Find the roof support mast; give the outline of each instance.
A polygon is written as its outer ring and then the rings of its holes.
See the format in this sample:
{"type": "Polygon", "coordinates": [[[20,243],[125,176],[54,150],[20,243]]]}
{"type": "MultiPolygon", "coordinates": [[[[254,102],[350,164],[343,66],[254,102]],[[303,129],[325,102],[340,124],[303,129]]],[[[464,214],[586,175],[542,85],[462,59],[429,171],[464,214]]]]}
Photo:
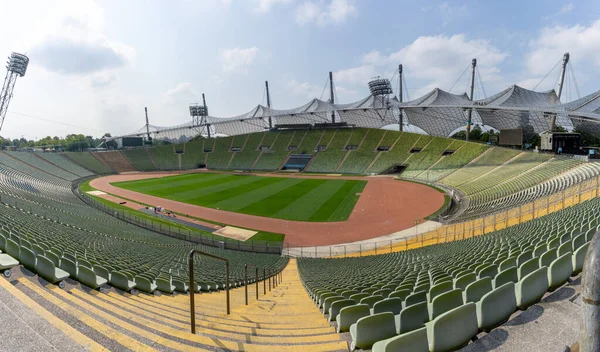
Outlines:
{"type": "MultiPolygon", "coordinates": [[[[557,96],[560,102],[562,91],[563,91],[564,83],[566,72],[567,65],[569,61],[570,57],[570,53],[565,53],[563,57],[562,69],[561,70],[560,79],[558,89],[557,96]]],[[[556,114],[553,114],[551,118],[550,129],[550,131],[555,131],[557,126],[556,125],[556,114]]]]}
{"type": "MultiPolygon", "coordinates": [[[[330,100],[331,104],[334,104],[335,102],[333,84],[333,78],[331,70],[329,73],[330,89],[330,100]]],[[[335,111],[332,111],[331,116],[332,121],[330,122],[335,123],[335,111]]]]}
{"type": "MultiPolygon", "coordinates": [[[[271,104],[270,97],[268,81],[265,81],[266,95],[267,102],[267,106],[270,110],[271,107],[271,104]]],[[[272,118],[270,115],[268,118],[269,129],[271,129],[273,128],[272,123],[272,118]]]]}
{"type": "Polygon", "coordinates": [[[204,110],[205,114],[204,119],[204,123],[206,123],[206,127],[207,135],[208,138],[211,138],[210,129],[210,124],[207,123],[206,118],[208,115],[206,102],[204,93],[202,93],[202,97],[204,110]]]}
{"type": "MultiPolygon", "coordinates": [[[[472,62],[472,70],[470,86],[470,91],[469,100],[473,102],[474,88],[474,84],[476,71],[477,59],[473,57],[472,62]]],[[[472,116],[472,109],[468,109],[467,112],[467,116],[466,137],[466,141],[469,141],[469,135],[471,130],[472,116]]]]}
{"type": "Polygon", "coordinates": [[[152,139],[150,135],[149,125],[149,121],[148,116],[147,107],[145,107],[145,114],[146,124],[147,140],[150,142],[152,139]]]}
{"type": "MultiPolygon", "coordinates": [[[[399,102],[402,103],[403,101],[403,65],[399,64],[398,72],[399,74],[399,95],[398,93],[399,102]]],[[[403,131],[403,110],[404,109],[400,108],[399,113],[399,131],[403,131]]]]}

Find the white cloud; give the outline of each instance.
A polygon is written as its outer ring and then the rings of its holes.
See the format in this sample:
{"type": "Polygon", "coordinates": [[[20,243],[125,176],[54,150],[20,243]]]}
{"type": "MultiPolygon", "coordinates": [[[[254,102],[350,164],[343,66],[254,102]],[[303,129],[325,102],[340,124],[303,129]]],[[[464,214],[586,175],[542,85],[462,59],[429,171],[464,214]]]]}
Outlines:
{"type": "Polygon", "coordinates": [[[316,97],[320,97],[323,91],[323,87],[318,86],[307,82],[300,82],[296,80],[292,79],[286,82],[285,85],[286,89],[294,95],[304,98],[312,99],[316,97]]]}
{"type": "Polygon", "coordinates": [[[478,58],[478,69],[486,83],[500,80],[498,65],[507,57],[506,53],[498,49],[487,40],[481,39],[469,39],[463,33],[451,36],[425,36],[417,38],[414,42],[395,52],[388,54],[383,54],[375,50],[364,55],[361,60],[365,65],[336,72],[335,79],[342,81],[365,84],[374,76],[380,76],[386,73],[390,66],[402,63],[405,68],[404,74],[412,78],[412,87],[422,87],[415,93],[420,94],[436,87],[448,90],[455,81],[470,63],[472,58],[478,58]]]}
{"type": "Polygon", "coordinates": [[[346,21],[351,16],[355,15],[357,11],[354,5],[353,6],[349,0],[332,0],[325,6],[321,3],[309,1],[304,2],[296,8],[296,22],[301,25],[312,23],[322,26],[328,24],[340,24],[346,21]]]}
{"type": "Polygon", "coordinates": [[[428,6],[421,9],[423,12],[430,13],[437,13],[441,16],[443,25],[447,25],[449,23],[466,17],[470,14],[466,4],[460,5],[452,5],[447,2],[442,3],[434,6],[428,6]]]}
{"type": "Polygon", "coordinates": [[[233,72],[235,71],[246,72],[247,67],[253,64],[254,61],[259,50],[257,47],[252,47],[248,48],[237,48],[229,49],[222,51],[220,59],[221,59],[222,67],[225,72],[233,72]]]}
{"type": "Polygon", "coordinates": [[[380,75],[378,69],[373,65],[363,65],[357,67],[341,70],[334,72],[334,81],[353,83],[360,84],[365,84],[369,81],[374,77],[380,75]]]}
{"type": "Polygon", "coordinates": [[[293,0],[252,0],[255,4],[255,11],[261,13],[265,13],[270,11],[272,7],[276,5],[283,4],[291,3],[293,0]]]}
{"type": "Polygon", "coordinates": [[[189,104],[197,102],[201,99],[201,95],[193,89],[191,82],[181,82],[174,87],[168,90],[163,94],[162,101],[165,105],[182,105],[186,106],[189,104]]]}
{"type": "Polygon", "coordinates": [[[561,58],[565,52],[570,52],[572,59],[577,60],[578,66],[585,66],[589,65],[597,69],[600,67],[600,57],[598,53],[600,50],[600,19],[588,26],[577,25],[570,27],[556,26],[543,28],[537,37],[529,43],[531,50],[526,56],[526,68],[533,74],[546,74],[561,58]]]}
{"type": "Polygon", "coordinates": [[[573,3],[569,3],[565,5],[558,11],[562,14],[569,13],[574,9],[574,7],[573,3]]]}
{"type": "Polygon", "coordinates": [[[25,36],[24,41],[28,43],[30,56],[35,59],[31,63],[39,66],[50,72],[71,75],[86,75],[113,70],[132,64],[135,59],[135,51],[132,47],[106,37],[104,33],[105,22],[103,10],[93,1],[87,0],[67,1],[57,3],[41,21],[25,36]]]}

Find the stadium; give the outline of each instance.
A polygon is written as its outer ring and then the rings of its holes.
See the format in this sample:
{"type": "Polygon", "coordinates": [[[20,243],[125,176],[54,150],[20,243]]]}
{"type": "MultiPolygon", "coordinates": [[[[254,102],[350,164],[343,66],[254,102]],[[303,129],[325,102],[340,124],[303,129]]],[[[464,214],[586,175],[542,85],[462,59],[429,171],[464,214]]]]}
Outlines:
{"type": "MultiPolygon", "coordinates": [[[[268,82],[265,86],[267,106],[257,105],[247,113],[232,117],[210,116],[207,103],[189,105],[190,122],[174,126],[150,125],[146,111],[146,125],[134,132],[105,136],[97,147],[69,151],[58,145],[26,147],[5,146],[0,153],[0,293],[3,324],[14,324],[2,334],[1,350],[182,351],[495,351],[596,351],[600,346],[598,263],[600,246],[600,165],[589,139],[600,138],[600,91],[562,103],[570,56],[562,57],[557,89],[541,92],[513,85],[486,98],[473,99],[477,81],[477,59],[470,63],[469,91],[458,95],[436,88],[416,99],[405,99],[402,64],[394,74],[399,84],[395,94],[389,79],[377,78],[369,82],[370,95],[353,103],[336,102],[334,74],[328,73],[329,100],[313,99],[300,107],[282,110],[271,108],[268,82]]],[[[9,57],[6,80],[0,98],[2,125],[18,78],[23,80],[30,60],[26,55],[14,53],[9,57]]]]}

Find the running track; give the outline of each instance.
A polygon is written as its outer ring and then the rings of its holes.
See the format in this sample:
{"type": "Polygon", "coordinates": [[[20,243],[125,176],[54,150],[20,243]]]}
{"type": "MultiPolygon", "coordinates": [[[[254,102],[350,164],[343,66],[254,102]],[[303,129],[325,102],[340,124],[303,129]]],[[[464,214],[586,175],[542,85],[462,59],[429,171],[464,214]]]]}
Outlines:
{"type": "Polygon", "coordinates": [[[321,246],[352,242],[386,235],[415,226],[414,220],[419,219],[424,222],[423,218],[433,213],[443,206],[444,200],[443,194],[432,188],[415,183],[395,180],[389,177],[360,177],[308,176],[260,174],[264,176],[368,180],[368,181],[352,213],[347,221],[337,222],[313,222],[293,221],[243,214],[193,205],[140,193],[112,186],[113,182],[127,181],[168,176],[175,174],[164,172],[146,172],[114,175],[98,178],[91,181],[90,185],[96,189],[138,202],[148,204],[160,205],[166,209],[200,218],[236,226],[265,231],[285,234],[285,246],[295,247],[300,246],[321,246]]]}

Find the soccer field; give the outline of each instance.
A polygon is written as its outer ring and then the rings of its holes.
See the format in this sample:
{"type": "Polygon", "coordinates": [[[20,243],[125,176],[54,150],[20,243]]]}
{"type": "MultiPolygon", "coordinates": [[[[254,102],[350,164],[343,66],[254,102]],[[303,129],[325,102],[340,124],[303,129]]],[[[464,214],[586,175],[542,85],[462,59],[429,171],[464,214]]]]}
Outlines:
{"type": "Polygon", "coordinates": [[[113,183],[114,186],[159,197],[196,205],[246,214],[290,220],[320,222],[343,221],[348,219],[367,181],[272,177],[209,173],[195,173],[150,179],[113,183]]]}

